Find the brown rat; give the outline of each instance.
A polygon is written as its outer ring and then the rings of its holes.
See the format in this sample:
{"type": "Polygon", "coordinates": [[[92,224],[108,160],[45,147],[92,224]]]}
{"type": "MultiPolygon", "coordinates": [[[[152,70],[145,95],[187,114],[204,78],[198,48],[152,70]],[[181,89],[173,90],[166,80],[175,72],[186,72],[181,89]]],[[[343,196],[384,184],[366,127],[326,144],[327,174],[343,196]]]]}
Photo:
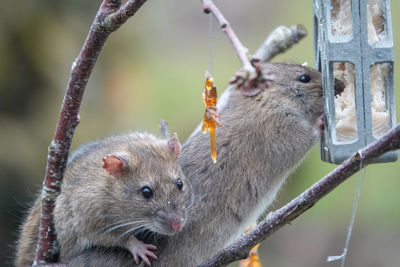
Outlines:
{"type": "Polygon", "coordinates": [[[264,90],[260,90],[253,96],[247,96],[239,91],[230,88],[220,98],[218,109],[220,113],[221,127],[216,130],[218,160],[216,164],[211,163],[209,153],[208,136],[203,134],[198,128],[183,145],[180,163],[185,174],[190,178],[195,196],[200,196],[194,203],[189,220],[182,232],[167,239],[166,244],[154,266],[196,266],[212,256],[216,251],[225,247],[240,236],[269,206],[292,169],[298,165],[320,137],[319,123],[323,112],[323,96],[321,74],[316,70],[296,64],[271,63],[263,66],[263,70],[267,79],[264,90]]]}
{"type": "MultiPolygon", "coordinates": [[[[185,224],[187,208],[190,203],[190,187],[177,162],[180,151],[180,144],[175,135],[169,141],[158,139],[148,134],[136,132],[122,135],[108,137],[102,140],[84,145],[71,156],[65,171],[61,194],[57,197],[54,212],[54,222],[60,249],[60,260],[71,257],[88,248],[97,247],[103,249],[110,247],[117,247],[124,248],[130,251],[134,258],[127,257],[132,265],[134,260],[138,263],[140,258],[149,265],[149,258],[156,258],[153,251],[157,247],[151,244],[145,244],[136,238],[157,234],[166,235],[173,235],[180,231],[185,224]]],[[[15,265],[20,266],[32,265],[36,245],[40,212],[40,198],[38,198],[25,222],[18,244],[18,250],[15,265]]]]}

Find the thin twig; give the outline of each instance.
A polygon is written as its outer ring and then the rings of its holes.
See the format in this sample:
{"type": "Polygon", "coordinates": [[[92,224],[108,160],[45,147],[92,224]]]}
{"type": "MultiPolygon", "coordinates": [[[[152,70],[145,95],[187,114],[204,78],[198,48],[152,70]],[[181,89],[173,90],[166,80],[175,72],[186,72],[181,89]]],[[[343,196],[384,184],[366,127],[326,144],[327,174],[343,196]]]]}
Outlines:
{"type": "Polygon", "coordinates": [[[258,60],[264,63],[269,61],[278,54],[282,53],[291,47],[292,45],[297,43],[303,38],[307,35],[307,30],[303,25],[297,24],[299,25],[293,25],[289,27],[285,26],[280,26],[270,33],[260,48],[256,52],[253,56],[253,60],[258,60]]]}
{"type": "MultiPolygon", "coordinates": [[[[115,12],[111,14],[105,19],[104,24],[108,26],[111,29],[115,30],[119,27],[124,23],[137,12],[137,10],[148,0],[131,0],[129,1],[128,1],[121,7],[115,12]]],[[[120,0],[117,2],[121,2],[120,0]]]]}
{"type": "Polygon", "coordinates": [[[400,149],[400,123],[379,139],[369,145],[352,156],[323,178],[317,182],[297,197],[283,207],[276,211],[271,213],[250,232],[226,248],[219,251],[211,258],[199,266],[224,266],[230,263],[247,257],[251,248],[265,239],[284,225],[289,223],[310,208],[323,197],[352,175],[367,165],[375,158],[389,151],[400,149]]]}
{"type": "MultiPolygon", "coordinates": [[[[248,50],[240,41],[233,30],[229,23],[220,11],[213,2],[212,0],[202,0],[203,5],[203,9],[205,13],[212,13],[219,23],[221,30],[225,32],[233,47],[242,65],[242,67],[234,76],[230,81],[230,82],[236,89],[240,90],[243,94],[247,95],[251,95],[255,92],[254,88],[258,88],[261,90],[265,89],[265,84],[264,86],[265,79],[260,66],[258,62],[251,62],[251,57],[248,50]]],[[[256,90],[257,92],[260,90],[256,90]]]]}
{"type": "Polygon", "coordinates": [[[231,42],[241,62],[243,68],[255,74],[255,70],[250,61],[249,51],[240,41],[233,30],[228,22],[220,11],[212,1],[213,0],[202,0],[203,4],[203,8],[204,12],[208,14],[210,12],[214,15],[218,22],[221,28],[226,34],[231,42]]]}
{"type": "Polygon", "coordinates": [[[54,261],[57,250],[56,237],[54,228],[52,212],[56,197],[59,193],[71,143],[74,132],[79,122],[79,111],[82,98],[87,82],[103,46],[109,34],[117,29],[131,16],[141,7],[146,0],[131,0],[121,7],[121,0],[104,0],[101,5],[88,34],[82,49],[80,53],[72,65],[70,77],[62,105],[60,114],[53,139],[49,147],[45,176],[43,184],[41,214],[38,240],[34,262],[35,265],[54,261]]]}

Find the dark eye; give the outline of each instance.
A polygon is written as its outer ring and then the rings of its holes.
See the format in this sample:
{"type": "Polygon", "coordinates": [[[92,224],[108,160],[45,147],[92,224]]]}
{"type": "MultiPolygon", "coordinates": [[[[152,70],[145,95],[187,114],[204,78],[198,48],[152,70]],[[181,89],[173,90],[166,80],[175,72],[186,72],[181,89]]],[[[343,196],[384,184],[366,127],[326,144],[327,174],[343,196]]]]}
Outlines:
{"type": "Polygon", "coordinates": [[[299,81],[303,83],[307,83],[311,80],[310,76],[303,74],[305,75],[301,75],[299,78],[299,81]]]}
{"type": "Polygon", "coordinates": [[[177,186],[179,190],[182,190],[183,186],[183,181],[182,183],[181,179],[178,178],[177,181],[177,186]]]}
{"type": "Polygon", "coordinates": [[[152,191],[149,187],[146,186],[142,188],[141,191],[142,194],[144,198],[149,199],[153,196],[153,192],[152,191]]]}

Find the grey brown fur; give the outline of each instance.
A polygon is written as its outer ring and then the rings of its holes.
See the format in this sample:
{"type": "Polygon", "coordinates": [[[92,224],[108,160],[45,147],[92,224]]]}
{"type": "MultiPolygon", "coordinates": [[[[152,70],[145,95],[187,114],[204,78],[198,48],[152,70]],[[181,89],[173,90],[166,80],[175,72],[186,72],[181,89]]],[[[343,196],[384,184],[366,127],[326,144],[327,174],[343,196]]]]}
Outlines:
{"type": "MultiPolygon", "coordinates": [[[[177,214],[185,218],[191,195],[190,186],[184,176],[178,164],[176,155],[170,150],[167,141],[158,139],[151,135],[142,133],[131,133],[122,135],[108,137],[99,141],[87,144],[74,153],[68,162],[63,181],[62,191],[57,198],[54,213],[54,221],[60,247],[60,257],[61,261],[77,255],[86,249],[95,247],[101,250],[105,250],[109,247],[120,247],[120,251],[131,234],[129,230],[135,227],[144,227],[155,233],[168,234],[176,233],[168,228],[168,215],[177,214]],[[128,167],[127,172],[120,177],[114,177],[102,168],[103,158],[109,155],[121,155],[127,159],[128,167]],[[152,199],[145,199],[141,193],[142,186],[150,186],[154,194],[152,199]],[[177,187],[177,177],[183,181],[184,186],[181,191],[177,187]]],[[[38,198],[24,224],[18,244],[15,266],[32,266],[37,239],[40,211],[40,198],[38,198]]],[[[133,258],[128,252],[123,259],[133,265],[133,258]]]]}
{"type": "Polygon", "coordinates": [[[267,64],[264,69],[268,80],[266,89],[254,97],[247,97],[235,90],[229,89],[222,98],[225,98],[219,107],[222,126],[216,130],[218,158],[217,163],[213,164],[209,156],[208,136],[197,129],[183,146],[180,162],[184,172],[192,184],[196,200],[189,221],[181,233],[168,239],[168,244],[153,266],[196,266],[240,236],[262,213],[270,204],[291,170],[297,166],[320,137],[317,123],[323,111],[322,84],[320,73],[312,69],[294,64],[267,64]],[[300,82],[299,77],[304,74],[310,76],[311,81],[307,83],[300,82]]]}
{"type": "MultiPolygon", "coordinates": [[[[219,109],[222,126],[216,130],[218,158],[216,165],[211,160],[209,146],[209,135],[201,133],[199,126],[183,146],[180,161],[181,166],[187,178],[191,181],[195,200],[187,220],[187,224],[180,233],[163,239],[164,248],[160,250],[159,258],[153,262],[153,266],[196,266],[238,237],[268,206],[292,169],[296,167],[319,138],[320,132],[317,125],[323,110],[322,85],[320,73],[312,69],[294,64],[274,64],[264,65],[264,71],[267,75],[267,89],[250,98],[233,89],[228,89],[220,99],[219,109]],[[311,79],[309,83],[301,83],[298,78],[304,74],[310,75],[311,79]]],[[[103,250],[93,247],[65,261],[71,266],[131,266],[126,252],[113,249],[103,250]]]]}

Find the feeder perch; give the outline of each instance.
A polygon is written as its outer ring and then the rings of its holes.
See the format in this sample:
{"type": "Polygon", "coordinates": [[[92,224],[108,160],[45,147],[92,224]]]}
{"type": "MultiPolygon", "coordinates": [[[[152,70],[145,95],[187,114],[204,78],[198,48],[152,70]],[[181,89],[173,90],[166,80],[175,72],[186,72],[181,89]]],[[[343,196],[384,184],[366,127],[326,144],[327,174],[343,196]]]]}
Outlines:
{"type": "MultiPolygon", "coordinates": [[[[315,66],[322,74],[324,93],[324,136],[321,142],[321,159],[331,163],[339,164],[386,132],[396,124],[393,77],[393,42],[390,7],[390,0],[314,0],[314,46],[315,66]],[[335,78],[343,81],[346,87],[341,95],[335,96],[334,83],[335,78]]],[[[389,162],[397,160],[397,151],[390,151],[377,158],[374,162],[389,162]]]]}

